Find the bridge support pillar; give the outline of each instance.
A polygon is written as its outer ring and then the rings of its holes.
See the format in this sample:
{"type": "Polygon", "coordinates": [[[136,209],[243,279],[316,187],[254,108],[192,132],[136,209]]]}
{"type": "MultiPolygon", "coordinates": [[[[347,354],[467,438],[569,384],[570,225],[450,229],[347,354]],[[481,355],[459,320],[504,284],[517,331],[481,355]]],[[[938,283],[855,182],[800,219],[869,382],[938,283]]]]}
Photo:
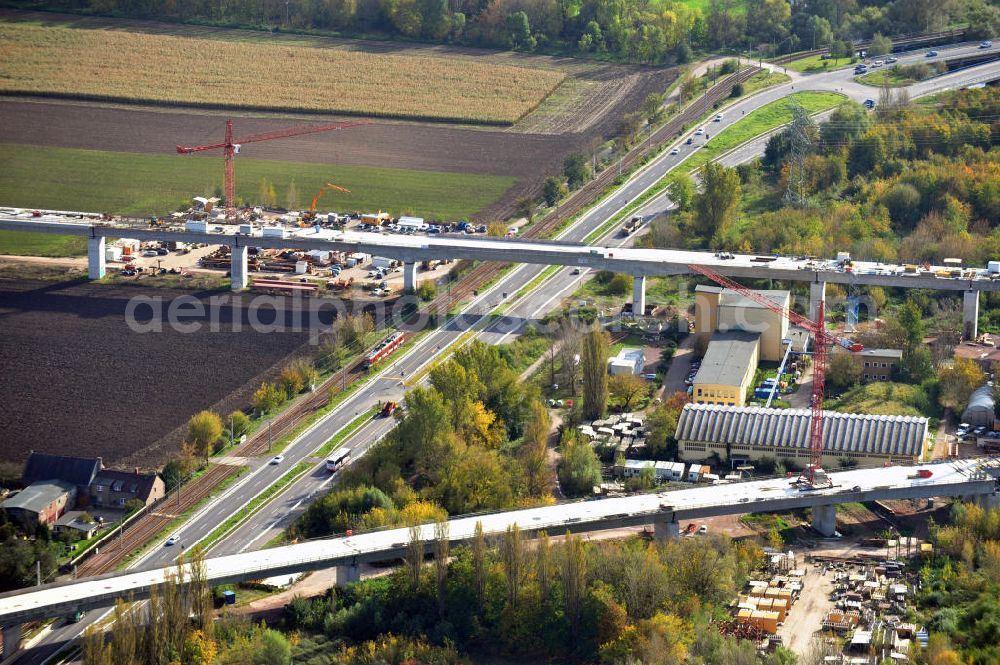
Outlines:
{"type": "Polygon", "coordinates": [[[359,582],[361,578],[359,565],[354,564],[349,565],[336,566],[336,583],[338,586],[342,586],[352,583],[359,582]]]}
{"type": "Polygon", "coordinates": [[[417,266],[416,262],[403,262],[403,278],[404,282],[403,287],[405,293],[411,293],[415,291],[416,287],[416,274],[417,266]]]}
{"type": "Polygon", "coordinates": [[[233,291],[243,290],[249,286],[248,265],[248,247],[244,245],[240,246],[233,246],[231,256],[231,287],[233,291]]]}
{"type": "Polygon", "coordinates": [[[654,535],[656,540],[660,542],[679,539],[680,535],[680,526],[678,521],[658,521],[654,522],[654,535]]]}
{"type": "Polygon", "coordinates": [[[812,527],[818,532],[826,537],[832,537],[836,535],[836,505],[821,505],[813,507],[813,514],[812,527]]]}
{"type": "Polygon", "coordinates": [[[2,638],[3,644],[0,653],[0,658],[6,659],[15,653],[20,647],[22,639],[22,627],[21,623],[2,627],[2,638]]]}
{"type": "Polygon", "coordinates": [[[1000,493],[993,493],[991,494],[984,494],[976,496],[976,503],[985,511],[1000,508],[1000,493]]]}
{"type": "Polygon", "coordinates": [[[818,317],[819,307],[820,302],[825,302],[825,282],[812,282],[810,286],[809,313],[809,320],[816,321],[818,317]]]}
{"type": "Polygon", "coordinates": [[[646,275],[633,275],[633,291],[632,310],[633,316],[637,317],[644,316],[645,312],[645,299],[646,275]]]}
{"type": "Polygon", "coordinates": [[[964,291],[963,306],[963,340],[974,340],[978,335],[979,297],[979,291],[975,290],[964,291]]]}
{"type": "Polygon", "coordinates": [[[93,280],[100,279],[104,277],[106,273],[106,238],[102,236],[88,238],[88,277],[93,280]]]}

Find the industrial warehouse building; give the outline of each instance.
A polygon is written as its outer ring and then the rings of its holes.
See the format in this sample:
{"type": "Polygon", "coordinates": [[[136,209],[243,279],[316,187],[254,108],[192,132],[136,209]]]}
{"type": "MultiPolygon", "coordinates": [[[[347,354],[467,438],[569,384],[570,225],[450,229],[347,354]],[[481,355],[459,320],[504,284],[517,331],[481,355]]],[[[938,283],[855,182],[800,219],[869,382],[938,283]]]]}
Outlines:
{"type": "Polygon", "coordinates": [[[757,333],[733,331],[731,332],[716,332],[712,336],[701,365],[693,381],[692,400],[699,404],[719,404],[731,406],[743,406],[748,392],[753,382],[758,362],[761,335],[757,333]]]}
{"type": "Polygon", "coordinates": [[[892,381],[902,358],[902,351],[897,349],[866,348],[861,351],[852,354],[861,369],[861,378],[864,383],[892,381]]]}
{"type": "Polygon", "coordinates": [[[974,391],[969,398],[968,404],[961,417],[962,421],[974,427],[982,426],[990,429],[994,429],[995,417],[993,387],[989,385],[984,385],[974,391]]]}
{"type": "MultiPolygon", "coordinates": [[[[679,458],[684,461],[702,461],[717,454],[722,461],[755,461],[765,457],[792,461],[798,466],[805,466],[809,460],[810,410],[772,409],[701,404],[687,404],[681,412],[676,431],[679,458]]],[[[928,421],[922,417],[851,414],[826,411],[824,421],[824,468],[838,469],[842,458],[854,461],[860,466],[877,466],[887,464],[907,464],[922,461],[926,448],[928,421]]]]}
{"type": "MultiPolygon", "coordinates": [[[[705,347],[715,332],[741,331],[761,334],[759,356],[762,361],[778,362],[782,359],[785,349],[783,341],[789,337],[789,321],[779,312],[773,311],[731,289],[724,289],[719,287],[699,285],[695,290],[695,337],[701,349],[705,347]]],[[[783,290],[756,291],[776,304],[779,308],[790,308],[790,292],[783,290]]]]}

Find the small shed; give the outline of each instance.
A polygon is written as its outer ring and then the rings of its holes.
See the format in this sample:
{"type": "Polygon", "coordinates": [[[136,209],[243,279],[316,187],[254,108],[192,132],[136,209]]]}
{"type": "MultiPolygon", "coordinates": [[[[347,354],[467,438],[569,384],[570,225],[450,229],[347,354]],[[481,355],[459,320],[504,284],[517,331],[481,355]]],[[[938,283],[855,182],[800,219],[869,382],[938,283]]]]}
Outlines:
{"type": "Polygon", "coordinates": [[[968,405],[962,415],[962,422],[968,423],[974,427],[982,426],[993,429],[995,421],[995,410],[993,395],[993,388],[987,384],[973,391],[969,399],[968,405]]]}

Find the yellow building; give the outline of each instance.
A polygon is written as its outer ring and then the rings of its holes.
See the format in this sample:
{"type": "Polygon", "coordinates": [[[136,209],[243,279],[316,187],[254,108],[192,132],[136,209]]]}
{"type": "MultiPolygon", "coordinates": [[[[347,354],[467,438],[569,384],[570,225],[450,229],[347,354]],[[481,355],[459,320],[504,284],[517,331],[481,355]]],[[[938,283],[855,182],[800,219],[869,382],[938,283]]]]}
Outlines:
{"type": "MultiPolygon", "coordinates": [[[[779,363],[785,351],[782,341],[789,337],[789,323],[782,314],[773,311],[731,289],[700,285],[695,288],[695,335],[700,347],[704,348],[715,332],[739,331],[760,333],[759,359],[779,363]]],[[[779,307],[786,309],[791,306],[790,292],[783,290],[756,291],[771,300],[779,307]]]]}
{"type": "Polygon", "coordinates": [[[760,333],[733,331],[731,332],[717,332],[712,335],[700,367],[693,381],[692,401],[701,404],[718,404],[732,406],[743,406],[748,392],[752,384],[759,359],[760,333]]]}

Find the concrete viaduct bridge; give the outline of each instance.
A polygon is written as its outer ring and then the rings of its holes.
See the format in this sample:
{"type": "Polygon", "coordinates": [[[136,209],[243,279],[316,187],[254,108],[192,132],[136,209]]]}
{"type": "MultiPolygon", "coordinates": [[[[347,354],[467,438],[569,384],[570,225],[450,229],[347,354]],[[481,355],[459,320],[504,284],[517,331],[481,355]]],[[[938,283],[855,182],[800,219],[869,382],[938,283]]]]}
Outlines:
{"type": "Polygon", "coordinates": [[[695,251],[596,247],[582,244],[446,235],[428,236],[336,231],[327,229],[282,229],[278,235],[266,235],[258,227],[250,234],[240,233],[237,226],[209,226],[222,231],[212,232],[189,231],[179,227],[150,228],[139,225],[100,221],[100,214],[44,211],[39,218],[26,211],[3,212],[0,208],[0,229],[74,235],[88,237],[88,275],[93,280],[105,276],[105,246],[107,237],[126,237],[149,241],[173,241],[231,246],[232,250],[232,286],[235,291],[249,286],[248,247],[358,252],[395,259],[403,263],[404,289],[415,288],[417,263],[427,260],[459,259],[571,266],[633,275],[633,311],[644,311],[646,277],[688,274],[690,264],[706,266],[728,277],[810,282],[810,318],[815,318],[819,301],[825,298],[826,283],[961,291],[964,295],[964,338],[976,337],[980,291],[1000,291],[1000,282],[984,268],[962,270],[963,278],[939,277],[953,269],[948,266],[931,266],[929,271],[907,272],[905,266],[855,260],[850,273],[834,260],[803,257],[768,256],[695,251]]]}
{"type": "MultiPolygon", "coordinates": [[[[985,505],[997,504],[1000,459],[975,459],[899,467],[874,468],[831,473],[832,488],[809,491],[799,490],[786,478],[754,481],[572,503],[456,518],[448,521],[448,538],[455,546],[472,540],[478,522],[486,535],[500,535],[515,524],[530,536],[544,530],[551,534],[599,530],[653,523],[657,538],[678,538],[682,521],[720,515],[813,508],[813,527],[824,536],[835,536],[835,505],[847,502],[951,496],[978,500],[985,505]],[[918,477],[917,468],[931,470],[930,478],[918,477]]],[[[338,583],[359,579],[358,564],[404,558],[411,539],[409,528],[395,528],[339,538],[324,539],[260,551],[205,559],[207,579],[213,586],[338,566],[338,583]]],[[[0,595],[0,625],[4,626],[5,645],[18,643],[21,623],[75,612],[112,606],[118,599],[145,599],[153,588],[163,584],[176,569],[161,567],[39,586],[0,595]]],[[[435,524],[419,527],[420,538],[426,545],[436,539],[435,524]]]]}

